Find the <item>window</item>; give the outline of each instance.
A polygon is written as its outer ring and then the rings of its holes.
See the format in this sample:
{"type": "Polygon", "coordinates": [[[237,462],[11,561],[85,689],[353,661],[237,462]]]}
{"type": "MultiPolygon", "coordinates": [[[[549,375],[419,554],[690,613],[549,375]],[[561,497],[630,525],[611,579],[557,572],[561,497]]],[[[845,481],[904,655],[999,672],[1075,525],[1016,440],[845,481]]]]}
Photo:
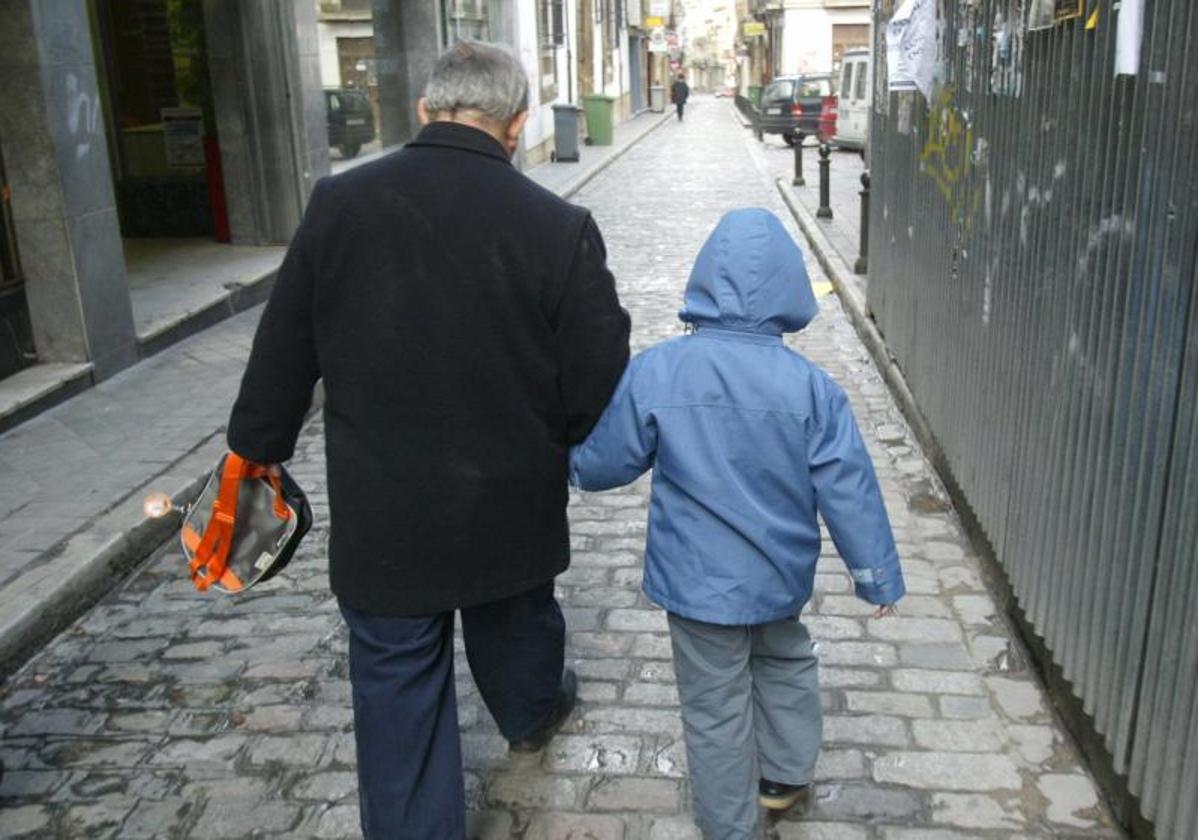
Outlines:
{"type": "Polygon", "coordinates": [[[487,10],[487,0],[443,0],[442,9],[442,17],[444,36],[444,46],[449,46],[463,40],[474,40],[485,41],[489,40],[489,28],[487,10]]]}
{"type": "Polygon", "coordinates": [[[866,96],[867,69],[868,65],[865,61],[856,62],[857,69],[856,74],[854,96],[854,100],[864,100],[866,96]]]}
{"type": "Polygon", "coordinates": [[[564,43],[564,0],[539,0],[538,23],[540,92],[540,102],[545,103],[555,101],[558,95],[557,68],[557,48],[564,43]]]}
{"type": "Polygon", "coordinates": [[[848,96],[852,89],[852,77],[853,63],[845,63],[843,67],[842,77],[840,89],[843,96],[848,96]]]}

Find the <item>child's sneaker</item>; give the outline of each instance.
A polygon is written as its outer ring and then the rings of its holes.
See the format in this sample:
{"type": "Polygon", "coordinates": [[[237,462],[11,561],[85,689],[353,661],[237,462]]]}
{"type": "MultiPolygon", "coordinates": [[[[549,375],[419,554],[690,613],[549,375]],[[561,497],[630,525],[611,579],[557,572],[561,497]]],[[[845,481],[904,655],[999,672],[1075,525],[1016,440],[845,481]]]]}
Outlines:
{"type": "Polygon", "coordinates": [[[767,809],[781,811],[790,809],[806,796],[811,789],[812,785],[790,785],[762,779],[759,782],[759,803],[767,809]]]}

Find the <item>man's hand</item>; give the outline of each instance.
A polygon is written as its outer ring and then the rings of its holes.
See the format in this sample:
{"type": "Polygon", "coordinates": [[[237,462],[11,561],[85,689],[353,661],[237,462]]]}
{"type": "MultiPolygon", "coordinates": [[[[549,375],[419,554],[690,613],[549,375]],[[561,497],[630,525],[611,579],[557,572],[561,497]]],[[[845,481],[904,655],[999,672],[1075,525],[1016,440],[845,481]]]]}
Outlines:
{"type": "Polygon", "coordinates": [[[897,615],[897,605],[894,604],[878,606],[872,617],[876,619],[879,619],[897,615]]]}

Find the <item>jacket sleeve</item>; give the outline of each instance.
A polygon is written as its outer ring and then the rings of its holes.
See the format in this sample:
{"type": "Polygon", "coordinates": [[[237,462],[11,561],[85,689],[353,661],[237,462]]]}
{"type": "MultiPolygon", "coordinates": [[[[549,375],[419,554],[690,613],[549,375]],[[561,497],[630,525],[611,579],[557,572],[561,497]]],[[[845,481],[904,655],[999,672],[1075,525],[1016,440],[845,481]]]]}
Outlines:
{"type": "Polygon", "coordinates": [[[872,604],[891,605],[905,594],[905,584],[888,517],[875,471],[844,391],[829,379],[818,377],[814,388],[815,406],[809,440],[809,463],[815,488],[817,508],[823,517],[834,542],[854,581],[857,596],[872,604]]]}
{"type": "Polygon", "coordinates": [[[228,426],[227,441],[230,449],[249,460],[259,463],[280,463],[292,457],[299,432],[311,403],[314,385],[320,375],[315,342],[314,319],[315,269],[312,255],[318,220],[327,212],[323,182],[318,182],[299,228],[294,236],[278,273],[270,296],[257,328],[250,355],[228,426]]]}
{"type": "Polygon", "coordinates": [[[642,414],[635,395],[635,381],[639,364],[639,358],[630,364],[623,375],[609,404],[594,429],[584,443],[570,450],[570,481],[574,486],[587,490],[602,490],[624,485],[633,481],[652,466],[657,444],[656,426],[650,417],[642,414]]]}
{"type": "Polygon", "coordinates": [[[558,347],[560,371],[559,387],[567,422],[567,441],[575,445],[584,440],[601,415],[628,360],[630,319],[619,303],[613,277],[606,265],[606,250],[598,228],[588,214],[571,260],[553,322],[558,347]]]}

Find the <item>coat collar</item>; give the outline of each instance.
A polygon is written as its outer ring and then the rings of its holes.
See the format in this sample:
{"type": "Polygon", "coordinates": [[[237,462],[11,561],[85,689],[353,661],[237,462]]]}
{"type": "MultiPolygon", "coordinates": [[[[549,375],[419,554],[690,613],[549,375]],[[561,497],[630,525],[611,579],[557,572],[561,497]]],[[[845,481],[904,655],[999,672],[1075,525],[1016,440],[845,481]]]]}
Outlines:
{"type": "Polygon", "coordinates": [[[458,149],[494,158],[510,164],[510,159],[502,145],[494,138],[482,130],[461,124],[445,121],[434,121],[426,125],[408,146],[413,147],[441,147],[458,149]]]}

